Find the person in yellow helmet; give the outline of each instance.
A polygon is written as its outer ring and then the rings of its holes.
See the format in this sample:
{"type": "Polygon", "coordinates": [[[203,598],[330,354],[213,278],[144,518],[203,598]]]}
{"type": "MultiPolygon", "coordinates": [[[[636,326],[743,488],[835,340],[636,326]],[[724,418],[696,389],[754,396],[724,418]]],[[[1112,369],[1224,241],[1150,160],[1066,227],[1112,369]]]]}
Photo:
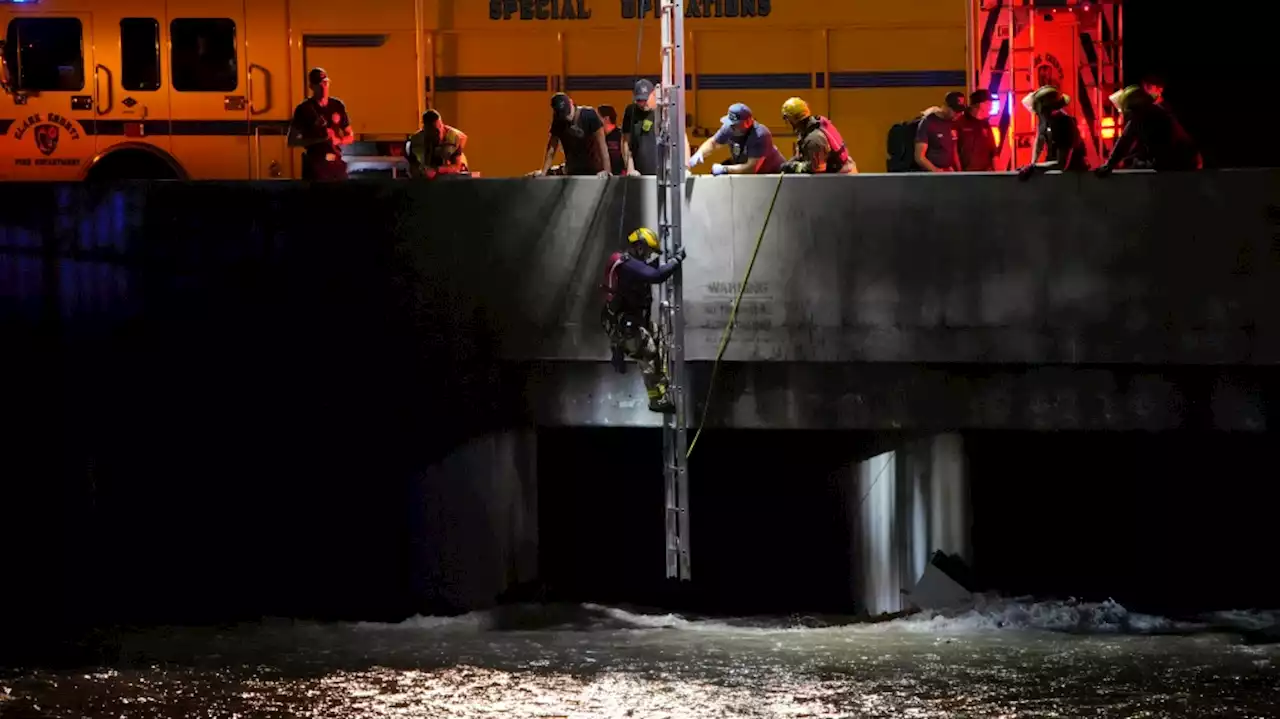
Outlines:
{"type": "Polygon", "coordinates": [[[676,407],[667,393],[668,380],[662,369],[651,316],[652,306],[652,286],[666,281],[686,258],[682,248],[666,263],[659,264],[659,239],[652,229],[641,227],[627,236],[627,248],[610,256],[603,287],[605,294],[602,323],[611,340],[612,364],[618,372],[626,372],[625,357],[631,357],[638,362],[649,399],[649,408],[656,412],[673,412],[676,407]]]}
{"type": "Polygon", "coordinates": [[[782,172],[798,174],[857,174],[856,164],[849,155],[846,144],[838,130],[826,117],[814,115],[806,102],[798,97],[792,97],[782,105],[782,117],[797,134],[796,150],[794,156],[782,166],[782,172]]]}
{"type": "Polygon", "coordinates": [[[1107,160],[1097,170],[1098,176],[1106,176],[1116,167],[1126,163],[1159,171],[1190,171],[1202,169],[1203,160],[1191,137],[1168,109],[1163,106],[1144,87],[1133,85],[1111,94],[1109,99],[1122,114],[1124,119],[1123,131],[1107,160]]]}
{"type": "Polygon", "coordinates": [[[1038,117],[1038,131],[1033,146],[1032,162],[1018,170],[1018,177],[1022,180],[1028,179],[1038,170],[1084,171],[1089,169],[1086,154],[1086,148],[1075,119],[1064,110],[1070,104],[1070,97],[1054,87],[1045,85],[1021,99],[1023,106],[1038,117]],[[1038,162],[1042,149],[1047,151],[1046,162],[1038,162]]]}
{"type": "Polygon", "coordinates": [[[431,178],[438,174],[455,174],[468,171],[467,160],[464,152],[467,141],[467,135],[459,130],[444,123],[439,113],[435,110],[427,110],[422,117],[422,129],[411,137],[408,143],[408,156],[411,176],[431,178]]]}

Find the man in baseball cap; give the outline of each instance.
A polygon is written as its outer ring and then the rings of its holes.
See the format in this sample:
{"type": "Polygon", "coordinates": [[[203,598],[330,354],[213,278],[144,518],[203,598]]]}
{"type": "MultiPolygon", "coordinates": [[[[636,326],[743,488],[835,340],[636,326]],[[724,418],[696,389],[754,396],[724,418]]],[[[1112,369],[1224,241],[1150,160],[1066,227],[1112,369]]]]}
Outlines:
{"type": "Polygon", "coordinates": [[[729,161],[723,164],[713,164],[712,174],[717,176],[727,174],[772,174],[780,172],[785,159],[775,145],[771,133],[768,128],[754,121],[751,109],[743,103],[734,103],[729,107],[725,116],[721,118],[721,128],[715,135],[704,142],[688,161],[690,168],[702,163],[707,155],[719,147],[728,147],[730,151],[729,161]]]}
{"type": "Polygon", "coordinates": [[[330,95],[330,80],[324,68],[317,67],[310,70],[307,77],[312,95],[296,107],[288,132],[288,143],[290,147],[304,147],[302,180],[347,180],[347,169],[342,157],[341,147],[354,143],[354,134],[345,104],[339,99],[330,95]]]}
{"type": "Polygon", "coordinates": [[[633,99],[635,103],[645,105],[652,107],[654,101],[655,85],[647,79],[641,78],[635,83],[634,88],[633,99]]]}
{"type": "Polygon", "coordinates": [[[564,175],[608,177],[612,175],[603,122],[594,108],[576,105],[566,93],[558,92],[551,97],[552,120],[542,166],[535,176],[547,175],[552,165],[558,148],[564,153],[564,175]]]}

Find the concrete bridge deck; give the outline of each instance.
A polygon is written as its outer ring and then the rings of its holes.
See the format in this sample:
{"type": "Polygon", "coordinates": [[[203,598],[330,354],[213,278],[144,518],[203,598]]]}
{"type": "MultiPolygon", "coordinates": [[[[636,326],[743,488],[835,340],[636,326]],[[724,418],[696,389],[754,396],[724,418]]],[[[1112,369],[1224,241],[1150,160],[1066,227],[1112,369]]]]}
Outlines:
{"type": "MultiPolygon", "coordinates": [[[[1275,365],[1280,361],[1280,278],[1275,247],[1278,171],[1264,170],[1167,175],[1045,176],[1024,184],[1007,175],[891,175],[785,179],[729,345],[708,420],[711,426],[775,428],[1148,428],[1200,426],[1261,430],[1276,395],[1275,365]]],[[[343,185],[164,183],[102,191],[63,185],[12,185],[0,225],[0,310],[10,326],[60,334],[68,342],[128,336],[152,346],[163,338],[218,334],[226,342],[273,326],[299,343],[348,343],[388,352],[390,334],[425,354],[449,355],[448,367],[503,373],[503,396],[489,397],[546,425],[654,426],[636,372],[618,376],[607,365],[608,348],[598,325],[601,270],[625,230],[652,222],[655,188],[651,180],[547,179],[343,185]]],[[[759,234],[777,178],[690,178],[685,232],[686,344],[696,396],[703,397],[729,309],[759,234]]]]}

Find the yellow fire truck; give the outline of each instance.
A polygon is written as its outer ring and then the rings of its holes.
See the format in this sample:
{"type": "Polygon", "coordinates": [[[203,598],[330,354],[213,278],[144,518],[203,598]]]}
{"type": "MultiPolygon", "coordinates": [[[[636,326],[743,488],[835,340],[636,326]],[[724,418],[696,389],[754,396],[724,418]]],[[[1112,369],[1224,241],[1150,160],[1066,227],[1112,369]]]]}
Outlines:
{"type": "MultiPolygon", "coordinates": [[[[488,177],[516,177],[538,167],[546,137],[550,93],[564,89],[583,105],[613,105],[621,117],[638,75],[656,80],[660,69],[658,0],[88,0],[0,0],[5,97],[0,97],[0,180],[60,180],[130,178],[263,179],[300,177],[300,153],[287,147],[285,132],[294,108],[306,95],[305,73],[311,66],[323,66],[350,112],[358,143],[346,149],[353,163],[398,155],[428,106],[468,134],[470,165],[488,177]]],[[[685,0],[688,107],[695,137],[715,128],[729,103],[745,101],[774,132],[780,150],[790,153],[791,141],[779,115],[783,100],[797,94],[837,124],[862,171],[883,171],[887,129],[955,90],[995,81],[1001,70],[982,57],[1023,34],[1020,27],[992,42],[993,0],[921,0],[873,3],[820,0],[685,0]]]]}

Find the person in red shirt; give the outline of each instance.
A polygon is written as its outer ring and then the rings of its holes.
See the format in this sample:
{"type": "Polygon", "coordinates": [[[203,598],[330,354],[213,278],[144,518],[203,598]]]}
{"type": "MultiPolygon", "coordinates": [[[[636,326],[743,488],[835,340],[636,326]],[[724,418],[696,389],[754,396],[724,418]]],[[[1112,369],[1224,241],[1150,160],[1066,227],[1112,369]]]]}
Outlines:
{"type": "Polygon", "coordinates": [[[979,89],[970,94],[968,106],[957,121],[958,151],[962,171],[971,172],[994,172],[997,150],[989,119],[992,114],[992,97],[990,92],[984,89],[979,89]]]}

